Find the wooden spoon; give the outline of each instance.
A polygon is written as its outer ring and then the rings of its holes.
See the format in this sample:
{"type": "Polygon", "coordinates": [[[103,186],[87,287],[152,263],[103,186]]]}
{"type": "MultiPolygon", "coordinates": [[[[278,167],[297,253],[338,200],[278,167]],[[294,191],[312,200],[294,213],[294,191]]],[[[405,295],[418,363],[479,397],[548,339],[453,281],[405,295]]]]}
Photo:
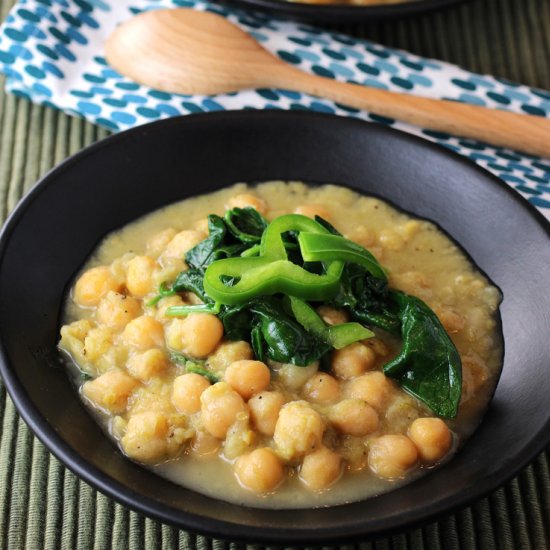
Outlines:
{"type": "Polygon", "coordinates": [[[420,127],[476,139],[481,141],[538,155],[550,157],[550,119],[529,115],[523,115],[450,101],[425,98],[412,95],[386,91],[360,85],[345,83],[306,73],[286,63],[263,48],[249,35],[219,15],[180,8],[144,12],[118,27],[109,37],[105,46],[106,59],[116,70],[138,82],[157,89],[173,93],[210,95],[256,88],[276,88],[296,91],[327,98],[339,103],[410,123],[420,127]]]}

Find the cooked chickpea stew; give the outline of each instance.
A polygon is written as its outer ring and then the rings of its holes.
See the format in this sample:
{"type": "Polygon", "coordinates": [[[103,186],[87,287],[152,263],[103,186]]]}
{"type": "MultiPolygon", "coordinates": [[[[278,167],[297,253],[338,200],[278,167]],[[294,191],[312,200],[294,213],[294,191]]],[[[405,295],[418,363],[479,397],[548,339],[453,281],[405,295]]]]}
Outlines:
{"type": "Polygon", "coordinates": [[[477,426],[496,385],[502,362],[502,341],[497,319],[500,294],[469,262],[461,250],[430,222],[411,218],[381,201],[335,185],[311,186],[296,182],[269,182],[253,187],[240,184],[208,195],[188,199],[155,212],[107,236],[78,275],[67,299],[59,346],[85,403],[127,456],[179,484],[217,498],[258,507],[289,508],[324,506],[359,500],[391,490],[447,460],[477,426]],[[427,378],[426,372],[437,368],[444,385],[427,378]],[[428,331],[436,340],[417,338],[428,331]]]}

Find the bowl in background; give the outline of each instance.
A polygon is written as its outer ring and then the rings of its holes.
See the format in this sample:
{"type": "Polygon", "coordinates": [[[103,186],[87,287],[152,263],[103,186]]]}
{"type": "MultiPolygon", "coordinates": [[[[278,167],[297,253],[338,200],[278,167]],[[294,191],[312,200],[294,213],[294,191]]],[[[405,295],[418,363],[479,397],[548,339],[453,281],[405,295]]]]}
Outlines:
{"type": "Polygon", "coordinates": [[[277,15],[305,21],[331,23],[354,23],[370,21],[377,21],[409,17],[449,7],[465,1],[466,0],[413,0],[392,4],[381,4],[368,6],[324,3],[308,3],[285,0],[225,0],[229,4],[236,5],[243,8],[265,11],[277,15]]]}

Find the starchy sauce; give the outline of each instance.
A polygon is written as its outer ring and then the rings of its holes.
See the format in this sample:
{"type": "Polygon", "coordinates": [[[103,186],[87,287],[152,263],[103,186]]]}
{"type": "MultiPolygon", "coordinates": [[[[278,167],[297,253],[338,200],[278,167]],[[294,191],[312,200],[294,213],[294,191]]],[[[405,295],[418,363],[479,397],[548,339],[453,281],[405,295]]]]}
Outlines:
{"type": "MultiPolygon", "coordinates": [[[[501,368],[502,345],[497,316],[500,293],[470,263],[461,250],[432,223],[411,218],[383,202],[334,185],[308,186],[302,183],[269,182],[251,188],[242,183],[211,194],[188,199],[155,212],[107,236],[83,268],[65,306],[61,345],[84,402],[129,457],[183,486],[220,499],[259,507],[278,508],[318,507],[356,501],[391,490],[447,460],[477,426],[493,392],[501,368]],[[256,362],[249,343],[224,341],[222,325],[214,315],[201,314],[178,320],[164,315],[168,306],[197,302],[195,295],[168,296],[149,306],[161,283],[171,283],[184,267],[183,254],[207,236],[206,216],[236,206],[255,206],[268,220],[293,211],[311,217],[317,214],[329,220],[342,234],[371,251],[389,273],[389,286],[418,297],[434,310],[459,351],[463,367],[463,396],[456,419],[442,421],[382,373],[382,366],[398,353],[400,340],[376,329],[376,337],[333,353],[330,372],[320,372],[316,363],[306,367],[256,362]],[[191,376],[171,360],[170,350],[206,359],[206,367],[222,379],[215,386],[198,374],[191,376]]],[[[323,306],[318,311],[328,324],[347,321],[345,312],[323,306]]]]}

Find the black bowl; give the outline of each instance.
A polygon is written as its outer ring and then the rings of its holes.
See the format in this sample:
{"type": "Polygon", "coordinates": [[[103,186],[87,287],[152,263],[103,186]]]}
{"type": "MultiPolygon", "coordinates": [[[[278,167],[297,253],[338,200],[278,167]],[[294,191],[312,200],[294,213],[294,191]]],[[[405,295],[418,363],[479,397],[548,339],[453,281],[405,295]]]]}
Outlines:
{"type": "Polygon", "coordinates": [[[549,323],[550,299],[550,229],[543,217],[503,183],[457,155],[413,136],[360,121],[317,114],[266,111],[217,113],[176,118],[147,125],[110,137],[80,152],[52,171],[26,196],[9,219],[0,238],[0,370],[10,394],[24,419],[49,449],[75,473],[101,491],[136,510],[191,531],[230,539],[313,544],[358,539],[407,528],[460,507],[496,488],[536,456],[550,440],[550,413],[548,409],[550,353],[549,323]],[[454,459],[440,469],[396,491],[365,501],[331,508],[293,511],[268,511],[227,504],[181,488],[126,459],[100,429],[80,401],[56,353],[60,310],[65,287],[104,234],[158,207],[198,193],[206,193],[238,181],[256,182],[271,179],[294,179],[345,184],[363,192],[381,196],[417,216],[432,219],[457,240],[504,293],[501,311],[506,350],[504,369],[496,394],[481,426],[454,459]]]}
{"type": "Polygon", "coordinates": [[[276,15],[280,15],[299,20],[330,23],[355,23],[369,21],[376,21],[408,17],[440,9],[464,2],[466,0],[415,0],[397,4],[386,4],[366,6],[335,4],[308,4],[284,0],[224,0],[228,3],[244,8],[266,11],[276,15]]]}

